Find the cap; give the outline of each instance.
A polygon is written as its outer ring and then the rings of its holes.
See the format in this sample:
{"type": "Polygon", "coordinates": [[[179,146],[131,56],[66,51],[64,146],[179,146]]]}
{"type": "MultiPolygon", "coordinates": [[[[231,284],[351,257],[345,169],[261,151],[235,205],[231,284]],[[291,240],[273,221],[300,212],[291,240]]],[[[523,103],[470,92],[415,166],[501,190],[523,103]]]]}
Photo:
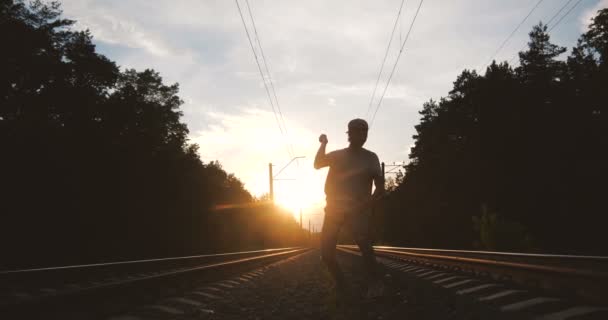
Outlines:
{"type": "Polygon", "coordinates": [[[367,131],[368,129],[368,125],[366,121],[362,119],[359,118],[351,120],[348,124],[348,131],[346,132],[353,130],[363,130],[367,131]]]}

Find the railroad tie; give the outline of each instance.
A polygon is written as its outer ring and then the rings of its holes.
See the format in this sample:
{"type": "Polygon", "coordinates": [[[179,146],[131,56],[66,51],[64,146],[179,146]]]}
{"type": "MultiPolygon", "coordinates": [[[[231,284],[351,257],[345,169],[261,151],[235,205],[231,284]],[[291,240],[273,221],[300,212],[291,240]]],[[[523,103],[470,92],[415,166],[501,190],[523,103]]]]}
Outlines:
{"type": "Polygon", "coordinates": [[[161,305],[149,305],[142,308],[155,311],[159,311],[167,314],[174,315],[183,315],[185,312],[182,310],[172,307],[161,305]]]}
{"type": "Polygon", "coordinates": [[[503,311],[516,311],[531,307],[542,303],[559,301],[561,300],[557,298],[545,297],[535,297],[537,298],[533,298],[518,302],[506,305],[501,307],[500,310],[503,311]]]}
{"type": "Polygon", "coordinates": [[[165,300],[165,301],[170,302],[174,302],[176,303],[188,305],[188,306],[199,307],[203,305],[204,304],[198,301],[186,298],[180,297],[173,297],[165,300]]]}
{"type": "Polygon", "coordinates": [[[225,280],[224,283],[226,283],[233,284],[239,286],[237,285],[241,285],[241,283],[233,280],[225,280]]]}
{"type": "Polygon", "coordinates": [[[231,289],[235,287],[234,286],[230,284],[228,284],[224,282],[219,282],[221,283],[216,284],[225,288],[231,289]]]}
{"type": "Polygon", "coordinates": [[[419,269],[421,267],[417,266],[413,266],[406,268],[401,271],[408,272],[419,269]]]}
{"type": "Polygon", "coordinates": [[[467,294],[479,291],[484,289],[493,287],[500,286],[499,284],[490,283],[488,284],[484,284],[469,288],[460,290],[456,292],[458,295],[467,294]]]}
{"type": "Polygon", "coordinates": [[[454,283],[449,284],[442,286],[445,288],[451,288],[455,287],[472,282],[477,280],[471,279],[466,279],[464,280],[458,281],[454,283]]]}
{"type": "Polygon", "coordinates": [[[428,280],[432,280],[443,276],[449,274],[447,273],[438,273],[440,274],[436,274],[428,277],[424,277],[421,279],[428,280]]]}
{"type": "Polygon", "coordinates": [[[431,270],[433,271],[428,271],[424,273],[418,274],[415,276],[420,277],[424,277],[430,275],[434,273],[437,273],[441,271],[431,270]]]}
{"type": "Polygon", "coordinates": [[[418,270],[413,271],[412,273],[416,274],[420,274],[428,272],[430,270],[427,268],[423,268],[425,267],[421,268],[418,270]]]}
{"type": "Polygon", "coordinates": [[[540,320],[566,320],[573,317],[586,315],[601,311],[608,311],[608,308],[595,307],[583,306],[577,306],[573,307],[553,313],[544,315],[535,319],[540,320]]]}
{"type": "Polygon", "coordinates": [[[434,281],[435,284],[439,284],[452,280],[462,278],[462,276],[452,276],[450,277],[449,277],[441,279],[434,281]]]}
{"type": "Polygon", "coordinates": [[[218,296],[213,294],[202,291],[193,291],[192,294],[204,297],[210,299],[220,299],[222,298],[218,296]]]}
{"type": "Polygon", "coordinates": [[[512,295],[518,293],[525,292],[522,290],[505,290],[497,293],[492,294],[488,296],[482,297],[477,300],[482,301],[489,301],[501,298],[507,296],[512,295]]]}

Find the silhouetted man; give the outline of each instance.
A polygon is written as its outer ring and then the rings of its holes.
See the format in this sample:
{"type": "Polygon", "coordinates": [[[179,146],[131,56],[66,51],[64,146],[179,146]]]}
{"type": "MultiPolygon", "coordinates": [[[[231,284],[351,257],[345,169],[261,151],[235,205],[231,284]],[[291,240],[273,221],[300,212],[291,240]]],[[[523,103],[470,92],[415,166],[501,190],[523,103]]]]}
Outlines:
{"type": "Polygon", "coordinates": [[[349,227],[355,241],[359,247],[363,257],[368,279],[368,297],[374,297],[382,294],[383,286],[377,274],[375,257],[370,236],[370,224],[373,202],[381,197],[384,193],[384,179],[377,154],[363,148],[368,132],[368,123],[362,119],[354,119],[348,123],[348,136],[349,146],[326,154],[327,137],[324,133],[318,138],[321,144],[314,161],[314,167],[318,169],[329,166],[329,170],[325,185],[326,202],[325,213],[321,237],[321,254],[323,260],[336,283],[337,292],[343,291],[345,283],[344,277],[336,261],[336,247],[339,230],[344,225],[349,227]],[[372,181],[376,189],[372,195],[372,181]]]}

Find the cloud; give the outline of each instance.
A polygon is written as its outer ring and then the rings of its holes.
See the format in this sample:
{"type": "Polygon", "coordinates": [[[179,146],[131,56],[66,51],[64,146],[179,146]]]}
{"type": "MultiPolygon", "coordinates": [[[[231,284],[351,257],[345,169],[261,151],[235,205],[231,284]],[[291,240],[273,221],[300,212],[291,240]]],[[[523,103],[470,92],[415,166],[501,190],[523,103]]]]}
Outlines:
{"type": "Polygon", "coordinates": [[[268,162],[285,163],[291,159],[286,147],[290,142],[294,147],[294,156],[306,155],[309,161],[316,150],[316,134],[315,134],[286,120],[288,136],[281,135],[273,113],[253,107],[242,107],[238,114],[230,114],[218,112],[211,112],[207,113],[209,125],[204,129],[191,134],[191,141],[200,145],[200,154],[205,161],[220,160],[228,171],[249,172],[239,176],[250,190],[257,195],[267,191],[267,179],[266,166],[268,162]]]}
{"type": "Polygon", "coordinates": [[[209,124],[206,128],[191,134],[191,142],[199,144],[201,157],[205,162],[219,160],[228,172],[236,172],[238,177],[244,182],[246,188],[256,196],[268,193],[268,163],[274,163],[275,174],[292,159],[285,149],[288,142],[294,146],[293,156],[305,156],[286,167],[277,178],[294,180],[275,180],[275,198],[278,203],[284,205],[297,214],[300,208],[304,210],[305,220],[310,217],[315,225],[321,225],[324,202],[323,184],[327,170],[314,170],[312,165],[318,144],[316,134],[289,121],[286,121],[289,137],[281,136],[273,113],[254,106],[240,107],[239,114],[230,114],[219,112],[210,112],[206,114],[209,124]]]}
{"type": "Polygon", "coordinates": [[[156,36],[147,31],[138,23],[133,20],[113,11],[109,8],[89,0],[90,1],[65,1],[64,6],[69,16],[77,20],[76,28],[81,29],[89,29],[96,40],[110,44],[117,44],[131,48],[139,48],[154,55],[163,57],[173,53],[171,49],[163,42],[162,37],[156,36]]]}
{"type": "Polygon", "coordinates": [[[585,10],[581,16],[580,17],[580,32],[585,32],[589,29],[588,28],[591,23],[591,19],[596,16],[598,11],[605,8],[608,8],[608,0],[600,0],[595,6],[589,9],[585,10]]]}
{"type": "MultiPolygon", "coordinates": [[[[90,28],[101,51],[122,66],[139,69],[152,68],[160,72],[166,83],[179,82],[185,121],[192,132],[191,140],[200,144],[201,155],[206,161],[220,160],[228,171],[235,173],[253,194],[267,191],[267,163],[272,162],[279,165],[289,161],[284,140],[279,131],[234,1],[166,0],[62,0],[65,15],[78,21],[78,28],[90,28]]],[[[347,142],[344,132],[348,121],[366,113],[400,0],[279,1],[249,0],[257,28],[295,153],[309,157],[300,162],[301,172],[292,167],[284,174],[299,177],[314,191],[298,193],[315,196],[322,203],[323,172],[311,170],[311,162],[316,150],[318,133],[328,133],[331,150],[344,147],[347,142]]],[[[458,72],[484,63],[532,6],[529,0],[496,1],[464,0],[460,1],[425,1],[372,128],[367,146],[387,163],[403,160],[413,142],[414,126],[418,120],[423,101],[447,95],[458,72]]],[[[608,0],[582,2],[574,13],[586,12],[575,19],[565,19],[555,33],[560,45],[573,45],[578,37],[580,21],[585,21],[601,7],[605,7],[608,0]]],[[[531,26],[552,15],[562,3],[545,1],[496,58],[509,59],[524,46],[531,26]]],[[[405,34],[417,6],[417,2],[407,2],[378,89],[381,93],[398,52],[397,43],[405,34]]],[[[291,190],[287,181],[277,190],[291,190]]],[[[251,26],[245,10],[246,22],[251,26]]]]}

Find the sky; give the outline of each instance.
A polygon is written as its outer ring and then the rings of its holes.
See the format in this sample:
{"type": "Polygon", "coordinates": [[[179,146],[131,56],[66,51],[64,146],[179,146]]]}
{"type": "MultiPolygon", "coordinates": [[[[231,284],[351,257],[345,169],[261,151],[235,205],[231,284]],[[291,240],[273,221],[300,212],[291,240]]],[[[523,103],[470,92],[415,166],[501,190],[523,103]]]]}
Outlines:
{"type": "MultiPolygon", "coordinates": [[[[90,29],[98,51],[115,61],[121,68],[156,69],[167,83],[179,83],[184,121],[190,130],[190,142],[200,144],[200,156],[203,161],[219,160],[225,169],[240,178],[251,193],[258,196],[269,191],[268,164],[273,163],[275,174],[294,157],[304,156],[283,169],[275,182],[275,196],[278,203],[297,213],[301,207],[305,226],[310,218],[316,229],[320,228],[324,203],[323,186],[327,170],[313,170],[312,164],[318,145],[318,135],[325,132],[329,138],[328,151],[347,147],[346,126],[349,120],[366,115],[401,0],[311,0],[307,1],[277,0],[248,0],[270,73],[265,79],[272,79],[285,125],[285,132],[281,133],[267,95],[235,1],[225,0],[62,0],[64,15],[77,21],[76,29],[90,29]]],[[[371,129],[366,148],[377,153],[381,161],[391,164],[407,161],[423,102],[447,95],[457,75],[465,68],[478,69],[484,66],[505,39],[536,4],[538,0],[471,0],[449,1],[425,0],[422,6],[371,129]]],[[[551,41],[571,48],[597,10],[608,7],[608,0],[582,0],[551,33],[551,41]]],[[[544,0],[496,56],[497,61],[510,60],[525,47],[531,27],[541,21],[547,21],[569,0],[544,0]]],[[[385,88],[387,78],[419,4],[419,0],[405,0],[372,110],[377,107],[377,99],[385,88]]],[[[250,32],[254,33],[245,0],[238,0],[250,32]]],[[[578,1],[572,1],[563,13],[578,1]]]]}

